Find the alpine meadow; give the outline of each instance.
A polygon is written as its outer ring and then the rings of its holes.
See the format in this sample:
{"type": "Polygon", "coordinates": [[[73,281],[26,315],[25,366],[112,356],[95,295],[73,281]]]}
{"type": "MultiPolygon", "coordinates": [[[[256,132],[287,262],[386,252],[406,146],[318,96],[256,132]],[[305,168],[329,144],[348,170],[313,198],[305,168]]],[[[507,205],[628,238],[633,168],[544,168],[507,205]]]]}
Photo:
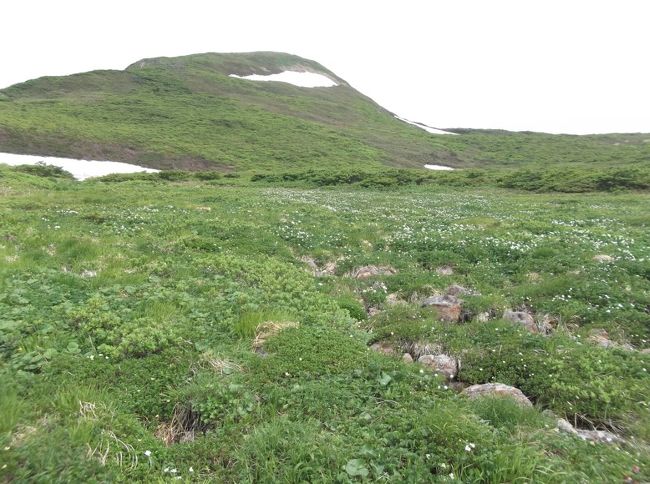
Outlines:
{"type": "Polygon", "coordinates": [[[650,134],[566,135],[428,126],[398,118],[315,61],[273,51],[144,59],[125,68],[35,79],[0,90],[0,482],[281,482],[443,482],[644,483],[650,476],[650,134]],[[80,180],[52,164],[3,164],[3,153],[124,162],[161,171],[153,173],[117,173],[80,180]],[[329,87],[258,79],[287,72],[319,76],[329,87]]]}

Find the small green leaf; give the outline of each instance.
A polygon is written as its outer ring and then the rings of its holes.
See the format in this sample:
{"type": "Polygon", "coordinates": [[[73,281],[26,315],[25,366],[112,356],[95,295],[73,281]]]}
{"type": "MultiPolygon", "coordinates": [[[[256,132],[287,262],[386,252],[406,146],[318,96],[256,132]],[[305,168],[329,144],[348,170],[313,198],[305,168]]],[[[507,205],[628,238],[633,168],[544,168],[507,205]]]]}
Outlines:
{"type": "Polygon", "coordinates": [[[382,386],[386,386],[392,381],[392,377],[386,373],[384,372],[382,372],[380,378],[379,377],[379,382],[382,386]]]}
{"type": "Polygon", "coordinates": [[[351,459],[346,465],[344,469],[349,476],[354,477],[368,477],[369,471],[365,466],[363,462],[359,459],[351,459]]]}

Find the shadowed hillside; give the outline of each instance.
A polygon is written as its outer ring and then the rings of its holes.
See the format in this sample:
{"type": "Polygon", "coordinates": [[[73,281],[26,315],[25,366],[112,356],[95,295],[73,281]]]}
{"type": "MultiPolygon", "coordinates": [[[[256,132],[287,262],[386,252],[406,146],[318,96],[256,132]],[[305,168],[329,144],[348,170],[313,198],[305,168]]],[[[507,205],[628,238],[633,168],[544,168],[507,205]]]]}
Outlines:
{"type": "Polygon", "coordinates": [[[459,167],[498,166],[516,167],[525,164],[639,164],[650,160],[650,134],[572,136],[473,130],[457,130],[458,136],[434,135],[396,119],[393,115],[318,63],[289,54],[259,52],[244,54],[201,54],[172,58],[147,59],[136,62],[123,71],[97,71],[61,77],[45,77],[12,86],[0,92],[0,151],[136,162],[154,168],[265,170],[319,168],[378,168],[385,165],[397,167],[420,167],[426,163],[443,164],[459,167]],[[336,87],[304,88],[285,83],[252,81],[228,77],[231,73],[239,75],[280,73],[286,70],[307,71],[324,75],[338,83],[336,87]]]}

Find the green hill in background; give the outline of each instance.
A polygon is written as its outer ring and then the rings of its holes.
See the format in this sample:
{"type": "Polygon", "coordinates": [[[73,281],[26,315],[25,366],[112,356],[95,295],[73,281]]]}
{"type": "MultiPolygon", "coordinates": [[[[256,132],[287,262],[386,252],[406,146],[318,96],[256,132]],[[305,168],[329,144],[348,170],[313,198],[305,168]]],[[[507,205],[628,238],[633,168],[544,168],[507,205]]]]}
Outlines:
{"type": "Polygon", "coordinates": [[[277,171],[282,170],[400,167],[421,167],[427,163],[464,167],[514,167],[570,163],[590,166],[639,165],[650,160],[650,134],[625,134],[578,136],[484,130],[457,129],[458,136],[435,135],[396,119],[393,114],[356,90],[335,74],[316,62],[288,54],[265,52],[239,54],[208,53],[172,58],[147,59],[136,62],[123,71],[97,71],[60,77],[45,77],[12,86],[0,91],[0,150],[10,152],[125,161],[156,168],[277,171]],[[302,88],[287,83],[252,81],[228,77],[232,74],[242,75],[279,73],[286,70],[309,71],[327,76],[339,85],[326,88],[302,88]]]}

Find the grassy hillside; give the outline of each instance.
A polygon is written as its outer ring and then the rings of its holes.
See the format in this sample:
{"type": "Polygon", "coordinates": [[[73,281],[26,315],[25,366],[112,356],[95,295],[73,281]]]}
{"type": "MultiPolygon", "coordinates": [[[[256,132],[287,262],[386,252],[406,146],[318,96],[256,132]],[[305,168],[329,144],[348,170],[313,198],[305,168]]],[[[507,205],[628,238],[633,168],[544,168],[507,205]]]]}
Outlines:
{"type": "Polygon", "coordinates": [[[63,77],[46,77],[19,84],[0,91],[0,150],[21,153],[68,156],[134,162],[155,168],[242,170],[377,168],[387,165],[398,167],[420,167],[427,162],[462,167],[518,167],[522,165],[577,164],[590,166],[637,165],[650,161],[650,135],[635,134],[579,137],[538,134],[460,130],[460,136],[433,135],[402,122],[324,67],[312,61],[286,54],[261,52],[248,54],[203,54],[174,58],[146,59],[133,64],[123,71],[98,71],[63,77]],[[335,88],[300,88],[284,83],[257,82],[232,78],[227,75],[267,74],[289,70],[310,70],[326,75],[340,84],[335,88]]]}
{"type": "Polygon", "coordinates": [[[162,482],[179,478],[185,482],[643,482],[650,480],[649,354],[650,326],[650,197],[646,194],[527,194],[485,187],[396,186],[390,191],[367,187],[287,188],[247,182],[243,177],[201,180],[173,174],[112,177],[79,183],[47,169],[0,169],[0,482],[162,482]],[[521,408],[509,399],[469,399],[457,391],[465,385],[489,382],[517,385],[535,406],[521,408]],[[462,322],[440,322],[436,312],[421,306],[423,298],[446,291],[454,284],[464,286],[462,322]],[[453,384],[424,365],[402,361],[404,353],[442,352],[462,362],[453,384]],[[556,430],[556,417],[565,417],[580,427],[613,430],[624,442],[595,444],[556,430]],[[551,328],[546,335],[502,319],[504,309],[523,309],[551,328]],[[385,272],[357,279],[355,269],[373,264],[385,272]],[[370,350],[376,344],[395,353],[370,350]]]}

